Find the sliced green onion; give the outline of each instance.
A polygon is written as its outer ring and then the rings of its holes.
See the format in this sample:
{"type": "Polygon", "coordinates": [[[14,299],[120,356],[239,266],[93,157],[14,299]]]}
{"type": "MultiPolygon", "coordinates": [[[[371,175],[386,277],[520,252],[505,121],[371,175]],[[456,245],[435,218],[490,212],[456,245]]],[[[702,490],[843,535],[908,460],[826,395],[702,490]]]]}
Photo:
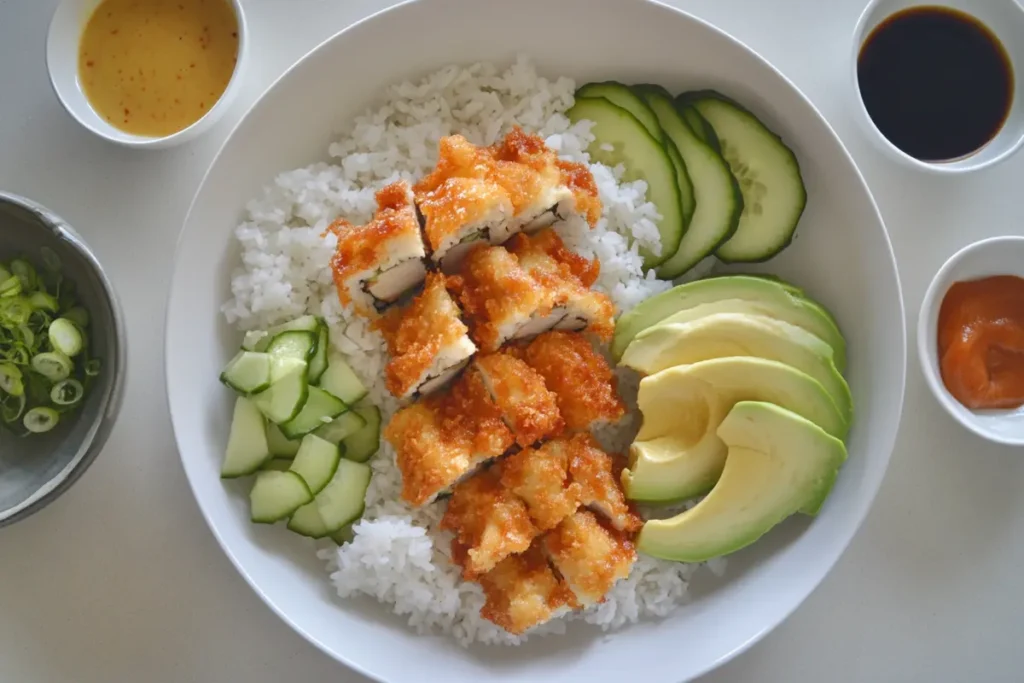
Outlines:
{"type": "Polygon", "coordinates": [[[28,322],[32,309],[31,305],[27,299],[20,297],[13,297],[0,298],[0,319],[14,326],[20,325],[28,322]]]}
{"type": "Polygon", "coordinates": [[[62,265],[60,259],[54,251],[47,247],[42,247],[40,250],[40,254],[45,268],[50,271],[57,272],[60,270],[62,265]]]}
{"type": "Polygon", "coordinates": [[[54,382],[62,380],[69,376],[73,367],[70,359],[63,353],[57,351],[40,353],[32,357],[31,362],[31,368],[47,379],[54,382]]]}
{"type": "Polygon", "coordinates": [[[83,341],[82,336],[77,327],[70,321],[65,318],[58,318],[49,324],[48,333],[48,337],[53,348],[71,358],[81,352],[83,341]]]}
{"type": "Polygon", "coordinates": [[[27,349],[24,345],[20,344],[2,352],[5,359],[16,365],[28,365],[30,361],[30,355],[27,349]]]}
{"type": "Polygon", "coordinates": [[[24,393],[24,386],[22,373],[17,367],[9,363],[0,363],[0,389],[12,396],[22,396],[24,393]]]}
{"type": "Polygon", "coordinates": [[[85,365],[85,374],[90,377],[94,377],[99,375],[101,367],[101,361],[98,359],[90,359],[85,365]]]}
{"type": "Polygon", "coordinates": [[[36,433],[42,433],[47,432],[54,428],[59,420],[59,415],[54,409],[47,407],[35,407],[25,413],[23,420],[23,425],[29,432],[36,433]]]}
{"type": "Polygon", "coordinates": [[[0,297],[16,296],[20,294],[22,290],[22,284],[20,279],[17,276],[11,275],[0,283],[0,297]]]}
{"type": "Polygon", "coordinates": [[[39,309],[48,310],[56,313],[58,309],[58,302],[56,298],[42,291],[36,291],[29,297],[29,301],[34,309],[39,309]]]}
{"type": "Polygon", "coordinates": [[[30,347],[34,346],[35,344],[36,335],[35,334],[28,325],[22,324],[17,327],[21,340],[25,346],[30,347]]]}
{"type": "Polygon", "coordinates": [[[76,404],[82,399],[84,392],[84,387],[80,382],[74,379],[65,379],[55,384],[50,391],[50,397],[53,403],[60,406],[68,406],[76,404]]]}
{"type": "Polygon", "coordinates": [[[0,282],[4,282],[12,276],[12,274],[7,268],[0,264],[0,282]]]}
{"type": "Polygon", "coordinates": [[[30,263],[23,259],[15,259],[10,264],[10,270],[21,282],[22,289],[31,291],[35,289],[38,278],[36,270],[30,263]]]}
{"type": "Polygon", "coordinates": [[[86,309],[80,306],[76,306],[67,311],[63,316],[64,317],[72,322],[81,329],[88,327],[90,319],[88,312],[86,309]]]}
{"type": "Polygon", "coordinates": [[[8,396],[0,405],[0,417],[4,422],[9,424],[18,421],[24,411],[26,403],[26,397],[23,395],[19,396],[8,396]]]}

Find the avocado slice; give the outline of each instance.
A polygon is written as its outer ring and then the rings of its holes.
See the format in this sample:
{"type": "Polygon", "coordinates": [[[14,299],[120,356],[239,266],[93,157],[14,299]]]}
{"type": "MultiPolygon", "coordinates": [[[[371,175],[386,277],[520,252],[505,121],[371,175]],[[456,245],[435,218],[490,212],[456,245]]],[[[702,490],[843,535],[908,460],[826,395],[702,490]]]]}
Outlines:
{"type": "MultiPolygon", "coordinates": [[[[648,376],[670,367],[730,356],[755,356],[788,364],[812,377],[824,387],[848,425],[852,419],[853,409],[850,388],[833,363],[833,348],[816,336],[799,327],[766,316],[749,313],[719,312],[701,316],[688,322],[660,323],[638,334],[623,353],[621,364],[648,376]]],[[[738,310],[756,308],[740,300],[725,300],[736,302],[738,310]]],[[[688,313],[699,308],[713,307],[719,304],[707,304],[682,312],[688,313]]]]}
{"type": "Polygon", "coordinates": [[[620,359],[629,343],[642,331],[676,314],[699,305],[712,303],[726,299],[738,299],[759,305],[766,315],[802,328],[816,335],[833,348],[835,366],[841,372],[845,370],[846,356],[845,341],[834,319],[823,307],[807,298],[793,292],[790,287],[764,277],[734,275],[708,278],[680,285],[647,299],[619,318],[611,346],[612,354],[616,360],[620,359]]]}
{"type": "Polygon", "coordinates": [[[810,420],[835,437],[844,439],[848,425],[822,386],[806,374],[784,363],[756,357],[726,357],[670,368],[644,378],[639,385],[638,404],[644,421],[630,450],[629,465],[622,473],[621,479],[628,498],[639,501],[659,503],[674,502],[705,493],[715,485],[725,464],[727,448],[715,432],[734,404],[741,401],[766,401],[780,405],[810,420]]]}
{"type": "Polygon", "coordinates": [[[637,540],[638,551],[660,558],[688,562],[700,562],[736,551],[754,542],[777,524],[796,512],[815,515],[830,492],[839,469],[847,457],[843,442],[796,414],[773,404],[760,402],[738,402],[717,429],[717,436],[728,446],[728,456],[720,479],[710,494],[694,507],[669,519],[647,521],[637,540]]]}

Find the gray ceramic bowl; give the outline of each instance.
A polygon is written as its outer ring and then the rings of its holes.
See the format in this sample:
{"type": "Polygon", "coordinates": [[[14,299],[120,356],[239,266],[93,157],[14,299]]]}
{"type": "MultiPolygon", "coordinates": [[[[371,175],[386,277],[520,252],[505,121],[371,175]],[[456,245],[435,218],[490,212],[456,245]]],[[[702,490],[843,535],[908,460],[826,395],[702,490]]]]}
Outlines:
{"type": "Polygon", "coordinates": [[[0,192],[0,259],[6,260],[24,254],[35,264],[41,264],[41,248],[47,247],[55,252],[62,265],[62,274],[76,284],[78,298],[90,313],[89,335],[93,355],[101,359],[102,370],[77,411],[67,414],[52,432],[23,438],[0,429],[0,527],[20,520],[43,508],[69,488],[88,467],[102,448],[112,428],[120,408],[126,371],[126,350],[124,320],[114,290],[97,260],[80,236],[58,216],[32,201],[16,195],[0,192]]]}

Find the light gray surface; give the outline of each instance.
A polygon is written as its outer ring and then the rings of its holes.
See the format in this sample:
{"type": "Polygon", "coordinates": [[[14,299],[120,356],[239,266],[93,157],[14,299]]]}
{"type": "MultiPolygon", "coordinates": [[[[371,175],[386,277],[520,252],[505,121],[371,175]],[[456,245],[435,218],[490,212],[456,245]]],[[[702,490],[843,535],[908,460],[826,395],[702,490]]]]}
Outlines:
{"type": "MultiPolygon", "coordinates": [[[[212,682],[363,682],[295,635],[261,603],[223,557],[197,511],[175,454],[163,393],[161,328],[173,248],[191,196],[222,138],[253,99],[296,58],[346,24],[390,3],[386,0],[246,0],[254,47],[249,82],[229,118],[194,144],[163,152],[143,153],[115,148],[84,132],[61,110],[47,83],[43,54],[46,25],[56,0],[0,1],[0,187],[35,198],[72,222],[92,245],[120,291],[129,326],[131,375],[121,419],[104,452],[79,483],[56,503],[28,520],[0,531],[0,680],[28,683],[212,682]]],[[[830,576],[793,617],[749,652],[705,679],[717,683],[755,681],[1020,681],[1024,630],[1024,493],[1024,453],[983,443],[949,420],[925,388],[912,343],[903,430],[887,478],[865,526],[830,576]]],[[[943,261],[959,247],[983,236],[1024,233],[1020,187],[1024,154],[998,168],[965,178],[937,178],[896,167],[869,146],[850,115],[846,44],[862,5],[862,0],[696,0],[675,2],[728,30],[772,61],[809,95],[846,141],[868,179],[887,222],[901,268],[910,334],[926,285],[943,261]]]]}

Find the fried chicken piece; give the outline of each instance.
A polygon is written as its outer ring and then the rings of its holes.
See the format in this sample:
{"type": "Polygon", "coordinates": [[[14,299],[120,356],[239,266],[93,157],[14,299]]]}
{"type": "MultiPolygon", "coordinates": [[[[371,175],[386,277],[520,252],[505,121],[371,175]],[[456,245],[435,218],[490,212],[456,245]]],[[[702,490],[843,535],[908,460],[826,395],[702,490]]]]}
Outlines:
{"type": "Polygon", "coordinates": [[[493,469],[481,472],[457,485],[454,489],[445,514],[440,523],[440,529],[453,531],[456,536],[452,551],[453,560],[461,561],[466,579],[489,571],[508,556],[525,551],[540,532],[532,523],[524,503],[501,484],[498,474],[493,469]]]}
{"type": "Polygon", "coordinates": [[[636,558],[635,546],[628,538],[601,525],[593,514],[586,510],[580,510],[564,520],[554,529],[543,536],[543,547],[550,560],[572,591],[581,605],[585,607],[602,601],[617,580],[627,577],[636,558]]]}
{"type": "Polygon", "coordinates": [[[595,351],[589,342],[577,332],[552,331],[540,335],[523,348],[516,351],[526,362],[542,376],[548,389],[555,393],[559,409],[567,429],[571,431],[585,431],[601,424],[618,421],[625,413],[625,406],[616,391],[616,381],[612,370],[605,359],[595,351]]]}
{"type": "Polygon", "coordinates": [[[468,336],[468,329],[461,319],[461,312],[447,290],[445,276],[439,273],[427,274],[425,288],[407,307],[390,310],[378,325],[386,341],[391,358],[385,370],[387,387],[395,397],[404,400],[431,393],[442,387],[464,367],[476,351],[476,347],[468,336]]]}
{"type": "Polygon", "coordinates": [[[481,616],[513,634],[521,634],[532,628],[548,621],[575,607],[577,603],[572,592],[553,572],[544,553],[538,545],[534,544],[524,553],[508,557],[478,579],[487,600],[481,610],[481,616]]]}
{"type": "Polygon", "coordinates": [[[499,464],[501,483],[525,502],[535,526],[543,532],[552,529],[577,509],[582,491],[580,485],[572,483],[569,476],[570,452],[563,438],[548,442],[535,449],[527,448],[510,456],[499,464]]]}
{"type": "Polygon", "coordinates": [[[516,437],[516,441],[522,446],[528,446],[557,434],[563,429],[564,424],[559,413],[555,395],[546,388],[543,378],[525,362],[507,353],[498,352],[477,357],[473,366],[516,437]]]}
{"type": "Polygon", "coordinates": [[[497,183],[475,178],[451,177],[434,189],[417,195],[417,204],[423,219],[423,232],[431,252],[431,260],[448,272],[453,272],[474,244],[489,242],[492,232],[504,234],[513,213],[513,208],[507,192],[497,183]]]}
{"type": "Polygon", "coordinates": [[[569,476],[580,503],[606,518],[617,531],[636,532],[643,526],[643,521],[627,503],[619,482],[622,464],[616,463],[614,458],[602,450],[596,440],[588,433],[577,433],[564,442],[569,455],[568,460],[568,468],[569,476]]]}

